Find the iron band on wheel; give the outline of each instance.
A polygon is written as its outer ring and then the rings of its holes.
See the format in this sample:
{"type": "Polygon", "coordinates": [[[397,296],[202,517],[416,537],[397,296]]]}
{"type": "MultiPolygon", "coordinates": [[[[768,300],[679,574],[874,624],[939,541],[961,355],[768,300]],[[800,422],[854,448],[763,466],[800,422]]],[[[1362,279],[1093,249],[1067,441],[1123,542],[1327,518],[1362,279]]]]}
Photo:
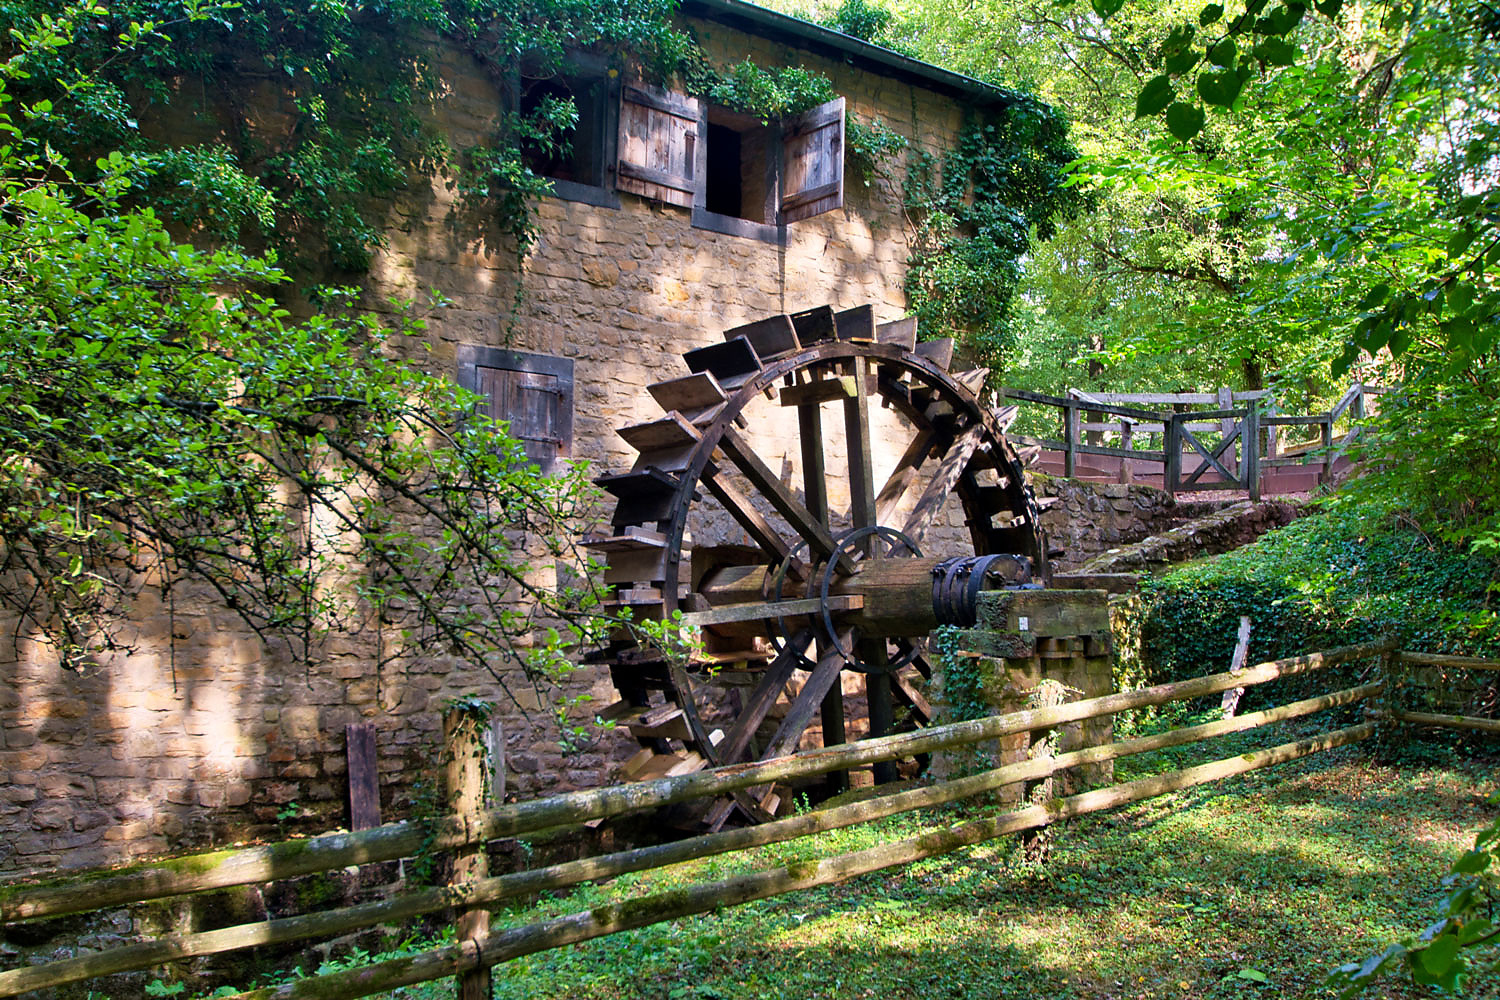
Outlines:
{"type": "MultiPolygon", "coordinates": [[[[796,656],[803,669],[810,671],[816,666],[816,661],[807,657],[802,651],[794,648],[793,637],[787,627],[784,616],[777,616],[776,621],[776,633],[766,637],[779,656],[789,651],[796,656]]],[[[785,581],[791,566],[802,552],[809,549],[808,540],[803,540],[790,550],[778,566],[772,578],[773,584],[771,600],[778,602],[782,601],[785,581]]],[[[817,564],[815,560],[809,568],[809,579],[817,572],[817,564]]]]}
{"type": "Polygon", "coordinates": [[[840,653],[849,668],[862,673],[885,673],[897,670],[912,662],[920,652],[915,644],[899,657],[880,667],[860,661],[839,639],[828,604],[833,577],[842,554],[854,552],[854,544],[872,536],[886,539],[892,543],[888,551],[893,551],[897,543],[907,549],[913,557],[921,557],[921,551],[913,540],[897,529],[881,526],[872,526],[850,530],[837,537],[833,551],[825,566],[819,596],[823,609],[822,617],[826,640],[840,653]]]}

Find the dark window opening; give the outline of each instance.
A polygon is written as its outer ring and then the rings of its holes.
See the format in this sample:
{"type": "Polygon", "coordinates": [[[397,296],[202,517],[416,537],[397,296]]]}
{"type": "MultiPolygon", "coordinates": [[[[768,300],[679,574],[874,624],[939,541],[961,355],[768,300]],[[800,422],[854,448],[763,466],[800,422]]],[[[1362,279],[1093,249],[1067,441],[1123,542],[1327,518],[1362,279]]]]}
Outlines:
{"type": "Polygon", "coordinates": [[[540,176],[591,186],[601,186],[605,181],[606,152],[604,148],[606,105],[602,81],[577,81],[554,77],[545,79],[524,79],[519,109],[523,119],[531,119],[540,112],[544,118],[559,119],[563,117],[570,101],[576,113],[576,125],[555,130],[542,126],[542,136],[522,144],[527,167],[540,176]]]}
{"type": "Polygon", "coordinates": [[[773,225],[776,221],[775,188],[776,147],[772,129],[753,118],[713,107],[709,112],[707,124],[703,207],[707,212],[773,225]]]}

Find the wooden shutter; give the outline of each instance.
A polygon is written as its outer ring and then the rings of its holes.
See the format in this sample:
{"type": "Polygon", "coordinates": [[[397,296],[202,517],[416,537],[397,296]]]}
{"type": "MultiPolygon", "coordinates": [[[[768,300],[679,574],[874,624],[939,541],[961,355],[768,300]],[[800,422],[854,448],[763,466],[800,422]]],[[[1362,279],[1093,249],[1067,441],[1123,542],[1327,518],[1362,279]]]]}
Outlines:
{"type": "Polygon", "coordinates": [[[529,459],[548,472],[561,460],[571,457],[573,414],[573,365],[572,360],[462,344],[459,349],[459,384],[483,396],[482,412],[493,419],[508,422],[510,436],[520,441],[529,459]]]}
{"type": "Polygon", "coordinates": [[[843,205],[845,100],[841,97],[786,121],[783,126],[783,176],[781,208],[783,222],[795,222],[839,208],[843,205]]]}
{"type": "Polygon", "coordinates": [[[701,104],[697,99],[639,84],[628,84],[622,88],[618,141],[618,166],[616,187],[620,190],[682,207],[692,208],[697,182],[694,168],[701,104]]]}

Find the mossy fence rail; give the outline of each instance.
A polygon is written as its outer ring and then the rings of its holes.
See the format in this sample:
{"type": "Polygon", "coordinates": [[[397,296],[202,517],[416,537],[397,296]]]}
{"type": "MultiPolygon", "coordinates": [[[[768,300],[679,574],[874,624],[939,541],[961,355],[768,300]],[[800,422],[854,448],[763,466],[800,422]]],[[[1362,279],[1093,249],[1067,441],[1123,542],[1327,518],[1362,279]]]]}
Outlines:
{"type": "MultiPolygon", "coordinates": [[[[514,958],[664,921],[853,878],[1001,837],[1357,743],[1375,735],[1378,725],[1396,722],[1500,735],[1500,720],[1412,712],[1385,703],[1390,668],[1400,664],[1449,670],[1500,670],[1500,661],[1400,652],[1392,639],[1271,661],[1243,669],[1049,707],[1003,714],[686,775],[572,793],[480,811],[472,788],[460,787],[469,809],[429,823],[398,823],[367,830],[189,856],[124,870],[65,874],[44,883],[26,881],[0,886],[0,923],[48,918],[239,885],[255,884],[444,850],[471,857],[492,840],[565,827],[641,809],[721,796],[736,790],[990,741],[1007,735],[1031,734],[1034,746],[1065,724],[1261,684],[1345,664],[1376,661],[1370,682],[1243,715],[1153,735],[1026,759],[952,780],[739,828],[489,878],[457,864],[463,879],[447,886],[413,888],[391,898],[331,910],[161,938],[0,973],[0,996],[10,996],[119,973],[154,969],[175,961],[270,945],[315,940],[446,911],[456,912],[457,942],[417,954],[238,994],[234,1000],[358,997],[456,975],[461,996],[487,995],[489,968],[514,958]],[[1017,783],[1032,785],[1071,768],[1197,742],[1364,702],[1364,721],[1266,749],[1045,801],[857,851],[639,897],[491,934],[487,907],[500,901],[723,853],[780,843],[901,813],[966,800],[1017,783]]],[[[466,787],[475,771],[459,751],[448,781],[466,787]]],[[[451,726],[450,738],[464,739],[464,727],[451,726]]]]}

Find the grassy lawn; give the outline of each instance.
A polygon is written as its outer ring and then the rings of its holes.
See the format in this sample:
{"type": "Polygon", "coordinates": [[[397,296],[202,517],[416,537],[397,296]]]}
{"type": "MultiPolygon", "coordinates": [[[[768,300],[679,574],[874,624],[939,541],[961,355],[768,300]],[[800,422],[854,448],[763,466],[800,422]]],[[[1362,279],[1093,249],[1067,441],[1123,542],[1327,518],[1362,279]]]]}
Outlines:
{"type": "MultiPolygon", "coordinates": [[[[850,882],[524,958],[495,970],[497,998],[697,998],[952,998],[1329,996],[1322,984],[1326,972],[1430,921],[1441,878],[1486,816],[1484,798],[1498,787],[1494,760],[1430,766],[1372,764],[1366,747],[1354,747],[1082,821],[1051,832],[1051,857],[1043,866],[1026,860],[1013,842],[1003,841],[850,882]]],[[[645,873],[499,915],[505,924],[524,924],[544,914],[572,912],[620,894],[651,891],[911,834],[923,823],[910,817],[759,851],[755,858],[713,859],[659,873],[645,873]]],[[[1177,750],[1173,758],[1137,761],[1121,778],[1196,762],[1177,750]]],[[[1500,997],[1500,983],[1471,988],[1471,997],[1500,997]]],[[[451,995],[444,989],[397,992],[407,997],[451,995]]],[[[1387,996],[1421,995],[1407,987],[1391,987],[1387,996]]],[[[1217,757],[1248,748],[1218,743],[1217,757]]]]}

